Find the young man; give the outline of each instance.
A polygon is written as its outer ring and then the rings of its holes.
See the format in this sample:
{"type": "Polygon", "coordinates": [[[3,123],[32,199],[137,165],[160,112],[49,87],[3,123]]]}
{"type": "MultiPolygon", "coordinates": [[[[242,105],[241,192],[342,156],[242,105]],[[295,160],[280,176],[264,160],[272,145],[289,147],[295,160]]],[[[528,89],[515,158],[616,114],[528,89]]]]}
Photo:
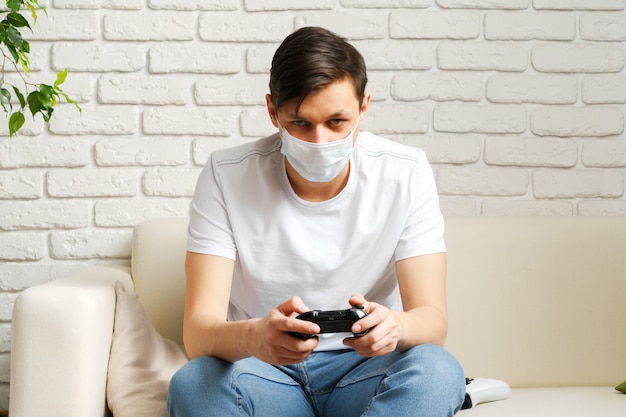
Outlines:
{"type": "Polygon", "coordinates": [[[444,226],[432,172],[423,152],[359,130],[371,102],[365,90],[367,79],[363,58],[349,43],[325,29],[308,27],[297,31],[285,39],[273,57],[266,108],[278,133],[254,143],[214,152],[199,179],[191,208],[186,266],[187,280],[184,331],[185,348],[192,360],[175,375],[170,384],[168,408],[171,417],[210,416],[395,416],[451,416],[462,406],[465,390],[463,371],[455,359],[442,348],[447,332],[444,226]],[[290,333],[319,334],[319,325],[294,317],[311,309],[340,310],[360,303],[368,315],[352,325],[353,333],[369,332],[362,336],[323,333],[303,341],[290,333]]]}

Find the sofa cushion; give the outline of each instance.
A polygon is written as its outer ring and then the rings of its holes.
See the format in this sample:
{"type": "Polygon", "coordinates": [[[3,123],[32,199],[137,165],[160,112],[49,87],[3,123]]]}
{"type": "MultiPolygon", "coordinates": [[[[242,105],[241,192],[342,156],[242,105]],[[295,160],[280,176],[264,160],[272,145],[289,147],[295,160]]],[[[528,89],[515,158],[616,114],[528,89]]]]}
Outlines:
{"type": "Polygon", "coordinates": [[[106,395],[109,408],[115,417],[138,417],[142,416],[159,417],[167,417],[166,400],[169,381],[174,373],[188,360],[182,348],[172,341],[161,337],[156,331],[143,307],[134,293],[126,293],[123,285],[117,281],[115,288],[117,300],[116,304],[113,336],[108,370],[106,395]]]}
{"type": "Polygon", "coordinates": [[[620,417],[625,415],[626,405],[626,396],[618,392],[612,387],[561,387],[557,388],[520,388],[512,389],[510,397],[506,400],[488,403],[482,403],[471,409],[464,410],[458,413],[458,417],[599,417],[620,417]]]}

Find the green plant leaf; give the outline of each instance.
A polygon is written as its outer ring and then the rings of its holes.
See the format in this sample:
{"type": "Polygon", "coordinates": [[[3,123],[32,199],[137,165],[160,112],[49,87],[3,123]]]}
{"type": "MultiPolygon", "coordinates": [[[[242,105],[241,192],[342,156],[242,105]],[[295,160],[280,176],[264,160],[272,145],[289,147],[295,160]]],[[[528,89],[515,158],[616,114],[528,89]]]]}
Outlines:
{"type": "Polygon", "coordinates": [[[11,136],[12,136],[18,132],[19,130],[23,125],[25,121],[25,119],[24,115],[20,112],[17,112],[12,114],[9,120],[9,131],[11,136]]]}
{"type": "Polygon", "coordinates": [[[7,22],[13,26],[16,27],[27,27],[32,30],[28,22],[24,16],[17,12],[10,12],[6,17],[7,22]]]}
{"type": "Polygon", "coordinates": [[[18,12],[24,2],[23,0],[6,0],[6,6],[13,12],[18,12]]]}
{"type": "Polygon", "coordinates": [[[5,42],[7,42],[17,50],[21,50],[23,41],[21,34],[18,30],[13,27],[9,27],[7,30],[7,38],[5,42]]]}
{"type": "Polygon", "coordinates": [[[42,102],[39,91],[34,91],[29,94],[27,98],[28,106],[30,110],[33,117],[39,112],[45,108],[45,107],[42,102]]]}
{"type": "Polygon", "coordinates": [[[23,109],[25,107],[26,103],[25,99],[23,95],[19,89],[14,86],[13,85],[13,89],[20,103],[20,107],[23,109]]]}
{"type": "Polygon", "coordinates": [[[65,80],[67,76],[67,69],[65,68],[58,73],[57,76],[56,80],[54,84],[54,88],[57,89],[58,86],[64,83],[65,80]]]}
{"type": "Polygon", "coordinates": [[[8,113],[12,109],[11,100],[11,95],[8,89],[4,88],[1,88],[0,91],[1,96],[0,97],[0,102],[4,110],[4,111],[8,113]],[[9,105],[9,109],[8,111],[5,105],[5,101],[9,105]]]}

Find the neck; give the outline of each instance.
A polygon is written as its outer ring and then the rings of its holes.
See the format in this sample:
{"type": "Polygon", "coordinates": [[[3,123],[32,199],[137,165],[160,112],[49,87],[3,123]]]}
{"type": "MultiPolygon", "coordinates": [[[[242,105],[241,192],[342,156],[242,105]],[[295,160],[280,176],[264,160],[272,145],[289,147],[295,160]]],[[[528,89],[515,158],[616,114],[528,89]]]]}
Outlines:
{"type": "Polygon", "coordinates": [[[301,198],[306,201],[315,202],[321,202],[326,201],[338,195],[346,186],[349,178],[350,168],[349,162],[334,179],[328,182],[311,182],[302,177],[289,163],[285,158],[287,176],[294,192],[301,198]]]}

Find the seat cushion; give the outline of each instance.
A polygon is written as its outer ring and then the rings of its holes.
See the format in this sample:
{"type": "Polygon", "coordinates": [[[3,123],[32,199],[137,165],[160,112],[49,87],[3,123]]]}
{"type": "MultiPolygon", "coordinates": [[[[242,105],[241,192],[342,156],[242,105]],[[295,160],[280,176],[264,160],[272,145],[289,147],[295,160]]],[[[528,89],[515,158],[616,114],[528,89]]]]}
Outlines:
{"type": "Polygon", "coordinates": [[[626,415],[626,395],[619,392],[612,387],[570,387],[560,388],[522,388],[512,389],[510,397],[506,400],[479,404],[474,408],[460,411],[457,416],[464,417],[595,417],[621,417],[626,415]]]}

